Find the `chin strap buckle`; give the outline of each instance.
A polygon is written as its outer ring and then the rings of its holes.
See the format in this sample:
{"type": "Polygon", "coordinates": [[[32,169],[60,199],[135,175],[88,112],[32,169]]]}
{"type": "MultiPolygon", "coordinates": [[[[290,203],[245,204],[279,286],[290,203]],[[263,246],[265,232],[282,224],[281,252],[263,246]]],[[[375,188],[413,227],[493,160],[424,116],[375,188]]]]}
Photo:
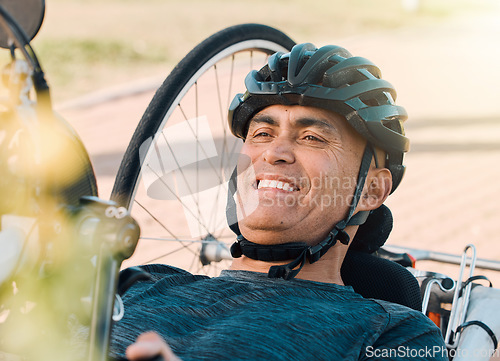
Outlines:
{"type": "Polygon", "coordinates": [[[337,235],[337,239],[344,245],[348,245],[350,241],[350,237],[347,232],[343,229],[341,231],[340,229],[337,235]]]}
{"type": "Polygon", "coordinates": [[[305,264],[307,259],[308,249],[304,249],[300,256],[293,261],[287,264],[278,266],[271,266],[268,273],[268,278],[282,278],[286,280],[293,279],[300,271],[305,264]]]}
{"type": "Polygon", "coordinates": [[[286,280],[288,280],[294,277],[290,277],[293,271],[288,265],[284,265],[282,266],[271,266],[268,273],[268,277],[271,278],[282,278],[286,280]]]}
{"type": "Polygon", "coordinates": [[[345,245],[349,245],[350,238],[346,231],[342,228],[335,227],[329,234],[327,238],[318,244],[314,246],[308,248],[308,257],[310,264],[314,263],[320,259],[327,251],[337,243],[337,239],[341,243],[345,245]]]}

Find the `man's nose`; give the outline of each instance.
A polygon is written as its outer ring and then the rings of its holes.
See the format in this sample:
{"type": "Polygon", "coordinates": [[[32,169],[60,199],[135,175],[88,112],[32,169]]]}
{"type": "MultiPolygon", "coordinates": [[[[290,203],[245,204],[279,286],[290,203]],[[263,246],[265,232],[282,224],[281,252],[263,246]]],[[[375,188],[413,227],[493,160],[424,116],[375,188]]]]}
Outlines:
{"type": "Polygon", "coordinates": [[[270,144],[269,142],[267,149],[264,151],[263,156],[265,161],[271,164],[284,163],[293,163],[295,160],[294,146],[291,140],[279,137],[274,139],[270,144]]]}

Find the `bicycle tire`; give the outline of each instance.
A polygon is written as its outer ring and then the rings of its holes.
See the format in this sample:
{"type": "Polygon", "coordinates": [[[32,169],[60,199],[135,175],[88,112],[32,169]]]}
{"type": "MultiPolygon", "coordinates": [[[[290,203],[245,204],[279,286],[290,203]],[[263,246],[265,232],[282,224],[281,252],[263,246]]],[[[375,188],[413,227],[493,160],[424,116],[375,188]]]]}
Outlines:
{"type": "MultiPolygon", "coordinates": [[[[111,199],[132,211],[141,178],[148,166],[146,161],[163,137],[169,148],[167,137],[164,132],[165,127],[171,127],[166,123],[175,122],[174,113],[181,109],[185,122],[190,122],[195,119],[196,127],[204,122],[200,118],[200,111],[202,101],[198,99],[198,88],[203,89],[201,84],[209,72],[215,72],[219,106],[218,115],[213,117],[221,118],[223,112],[226,116],[228,104],[222,112],[222,86],[219,84],[220,68],[227,64],[231,67],[229,75],[222,75],[221,79],[229,78],[229,91],[233,91],[232,97],[237,92],[232,90],[232,82],[235,75],[234,68],[240,66],[237,62],[244,55],[248,53],[252,63],[256,57],[266,57],[277,51],[289,51],[295,42],[284,33],[271,27],[259,24],[243,24],[227,28],[216,33],[202,42],[186,55],[172,71],[157,91],[139,123],[126,151],[119,169],[111,195],[111,199]],[[188,102],[187,97],[195,97],[195,117],[189,117],[184,113],[192,110],[182,109],[182,102],[188,102]]],[[[224,130],[221,139],[215,138],[227,147],[226,136],[236,139],[224,130]]],[[[197,136],[195,140],[197,155],[200,149],[205,152],[197,136]]],[[[235,89],[241,91],[245,89],[241,78],[241,84],[236,85],[235,89]]],[[[139,222],[143,230],[148,226],[139,222]]],[[[212,236],[206,227],[206,236],[212,236]]],[[[223,122],[227,128],[227,120],[223,117],[223,122]]],[[[254,64],[250,64],[252,69],[258,68],[254,64]]],[[[209,97],[208,93],[204,91],[203,96],[209,97]]],[[[213,119],[208,115],[201,115],[203,117],[213,119]]],[[[201,163],[197,159],[196,168],[201,163]]],[[[204,160],[209,158],[206,152],[204,160]]],[[[195,133],[190,123],[191,132],[195,133]]],[[[189,183],[183,173],[184,180],[189,183]]],[[[210,128],[213,138],[214,131],[210,128]]],[[[245,74],[251,69],[245,69],[245,74]]],[[[179,120],[178,125],[183,121],[179,120]]]]}

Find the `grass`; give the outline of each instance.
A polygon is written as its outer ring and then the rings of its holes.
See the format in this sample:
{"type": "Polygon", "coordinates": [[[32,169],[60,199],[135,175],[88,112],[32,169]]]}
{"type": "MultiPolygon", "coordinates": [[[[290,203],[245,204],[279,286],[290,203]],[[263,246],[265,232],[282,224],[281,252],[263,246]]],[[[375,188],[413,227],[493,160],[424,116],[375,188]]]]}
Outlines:
{"type": "Polygon", "coordinates": [[[227,26],[248,22],[258,22],[274,26],[284,31],[298,42],[310,41],[317,42],[323,41],[334,42],[340,38],[375,31],[395,30],[403,27],[427,25],[471,11],[486,10],[494,5],[494,0],[421,0],[419,10],[414,12],[405,11],[400,0],[313,0],[308,2],[295,0],[255,0],[251,2],[234,0],[47,0],[46,15],[40,34],[32,42],[46,72],[56,103],[96,90],[129,82],[135,79],[156,75],[165,77],[171,68],[196,44],[213,33],[227,26]]]}

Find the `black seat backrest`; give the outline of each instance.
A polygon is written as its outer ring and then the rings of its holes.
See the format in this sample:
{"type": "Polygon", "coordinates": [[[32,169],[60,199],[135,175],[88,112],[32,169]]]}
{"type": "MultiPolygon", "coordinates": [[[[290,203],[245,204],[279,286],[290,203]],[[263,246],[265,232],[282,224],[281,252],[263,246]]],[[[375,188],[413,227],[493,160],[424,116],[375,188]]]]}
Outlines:
{"type": "Polygon", "coordinates": [[[364,297],[378,299],[400,304],[416,310],[421,311],[422,303],[420,289],[418,282],[412,274],[407,269],[395,262],[361,251],[349,250],[343,263],[341,270],[342,279],[346,285],[352,286],[355,291],[364,297]]]}

